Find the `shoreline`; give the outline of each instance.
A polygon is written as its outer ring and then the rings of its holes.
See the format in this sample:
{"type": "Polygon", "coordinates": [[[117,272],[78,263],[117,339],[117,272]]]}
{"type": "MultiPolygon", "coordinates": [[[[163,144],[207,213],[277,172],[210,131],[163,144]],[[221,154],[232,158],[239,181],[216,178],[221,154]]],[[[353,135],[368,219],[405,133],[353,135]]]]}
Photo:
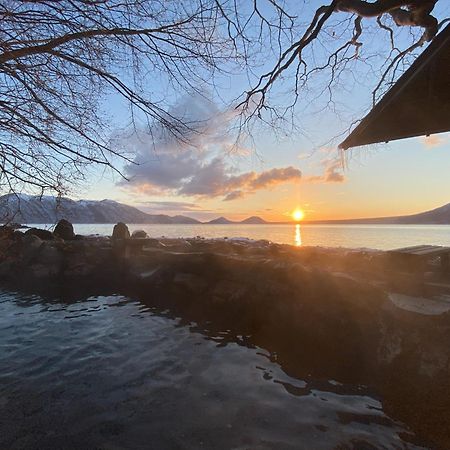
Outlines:
{"type": "MultiPolygon", "coordinates": [[[[207,239],[222,239],[242,236],[256,240],[270,240],[275,243],[294,245],[327,247],[349,249],[365,249],[388,250],[427,243],[433,245],[450,246],[450,239],[449,226],[413,226],[341,225],[337,226],[325,225],[298,225],[252,226],[228,225],[211,227],[202,225],[139,225],[133,224],[129,226],[130,232],[134,230],[145,230],[148,235],[156,239],[177,238],[181,237],[189,239],[201,236],[207,239]]],[[[104,224],[74,224],[74,230],[81,235],[110,236],[114,225],[104,224]]],[[[54,225],[46,224],[45,229],[53,230],[54,225]]],[[[29,224],[30,227],[43,228],[37,224],[29,224]]]]}
{"type": "MultiPolygon", "coordinates": [[[[145,232],[140,230],[131,236],[125,223],[125,236],[89,235],[74,235],[73,226],[69,222],[69,235],[65,239],[56,232],[31,227],[24,233],[18,229],[6,226],[0,226],[0,280],[5,282],[35,285],[62,282],[67,283],[80,281],[101,285],[112,280],[122,279],[125,283],[144,283],[152,278],[146,273],[157,264],[176,264],[179,260],[206,256],[225,257],[251,261],[275,261],[297,263],[332,274],[351,278],[357,281],[379,286],[386,291],[414,297],[432,297],[435,293],[427,287],[427,278],[437,277],[431,273],[414,273],[408,277],[404,269],[414,271],[415,267],[404,267],[402,273],[394,273],[396,269],[389,260],[389,251],[365,247],[354,248],[316,245],[306,246],[295,246],[273,242],[268,240],[243,237],[195,237],[181,238],[161,237],[149,238],[145,232]]],[[[397,307],[403,303],[397,300],[397,307]]]]}

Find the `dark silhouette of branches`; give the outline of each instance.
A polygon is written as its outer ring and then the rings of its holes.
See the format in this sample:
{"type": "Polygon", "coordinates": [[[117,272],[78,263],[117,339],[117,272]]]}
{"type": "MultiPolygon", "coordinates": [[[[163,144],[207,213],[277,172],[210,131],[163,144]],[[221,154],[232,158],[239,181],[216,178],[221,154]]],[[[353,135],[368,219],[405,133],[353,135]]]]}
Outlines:
{"type": "MultiPolygon", "coordinates": [[[[330,4],[320,6],[315,12],[304,33],[282,51],[272,69],[262,75],[255,84],[245,95],[238,106],[248,113],[248,118],[260,117],[265,110],[276,114],[267,101],[267,97],[276,81],[291,70],[295,72],[294,102],[290,106],[295,106],[299,93],[309,83],[312,76],[318,72],[328,71],[329,75],[326,90],[330,91],[330,103],[332,96],[332,91],[335,83],[350,61],[360,59],[360,49],[363,44],[359,40],[363,32],[362,24],[364,19],[376,18],[376,22],[380,28],[389,32],[391,49],[381,56],[386,61],[386,68],[382,71],[372,94],[374,103],[390,75],[394,79],[400,63],[409,54],[427,42],[433,39],[439,28],[438,20],[431,14],[438,0],[379,0],[372,2],[364,0],[333,0],[330,4]],[[322,36],[330,34],[326,27],[333,15],[344,12],[349,13],[355,18],[353,22],[353,32],[350,38],[342,44],[335,50],[330,50],[329,55],[323,64],[314,63],[313,57],[305,52],[312,49],[313,45],[321,42],[322,36]],[[403,50],[397,48],[393,29],[381,21],[384,15],[390,16],[395,25],[401,27],[406,26],[423,29],[422,34],[409,46],[403,50]],[[349,55],[348,50],[354,47],[354,52],[349,55]]],[[[332,28],[337,28],[335,23],[332,28]]]]}
{"type": "Polygon", "coordinates": [[[39,192],[52,191],[61,194],[73,183],[84,178],[89,164],[96,164],[118,172],[122,161],[133,161],[111,138],[117,127],[111,120],[108,102],[118,96],[129,105],[131,126],[145,125],[151,135],[156,126],[180,141],[202,129],[185,117],[177,117],[169,107],[177,94],[194,91],[203,95],[205,87],[223,95],[216,77],[245,74],[251,88],[234,102],[238,112],[238,128],[243,129],[254,118],[273,125],[287,122],[299,99],[312,101],[325,94],[327,107],[336,109],[332,93],[341,88],[343,75],[354,76],[352,64],[360,63],[369,71],[374,69],[374,58],[378,58],[379,77],[373,89],[373,101],[395,79],[409,54],[434,37],[440,27],[432,12],[438,0],[335,0],[317,8],[309,19],[304,9],[307,2],[287,0],[101,0],[3,0],[0,4],[0,189],[16,190],[25,186],[39,192]],[[388,47],[370,49],[364,41],[369,29],[389,38],[388,47]],[[397,43],[397,30],[407,27],[420,33],[411,33],[412,40],[405,48],[397,43]],[[287,85],[287,103],[273,106],[269,97],[273,88],[278,100],[279,85],[287,85]],[[316,84],[314,76],[325,82],[317,96],[311,95],[316,84]]]}
{"type": "Polygon", "coordinates": [[[160,95],[152,95],[146,73],[151,72],[153,82],[167,82],[167,89],[182,91],[202,88],[216,70],[223,70],[222,63],[233,55],[228,36],[223,39],[217,31],[217,22],[220,14],[214,1],[196,1],[189,4],[173,0],[115,0],[23,1],[5,0],[0,5],[0,178],[1,187],[11,188],[16,184],[25,184],[42,191],[51,190],[60,193],[71,183],[85,175],[86,166],[93,162],[118,171],[117,158],[127,159],[127,155],[112,146],[110,141],[111,131],[105,109],[105,101],[111,93],[119,95],[130,104],[132,121],[143,120],[151,127],[158,123],[177,139],[182,139],[188,130],[192,132],[193,124],[170,114],[167,100],[160,95]]]}

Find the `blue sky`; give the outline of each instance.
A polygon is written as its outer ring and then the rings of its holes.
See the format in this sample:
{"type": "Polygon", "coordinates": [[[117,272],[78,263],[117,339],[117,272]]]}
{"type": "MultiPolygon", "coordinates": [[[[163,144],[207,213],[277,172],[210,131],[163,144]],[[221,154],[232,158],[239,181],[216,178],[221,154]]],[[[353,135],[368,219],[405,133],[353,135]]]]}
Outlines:
{"type": "MultiPolygon", "coordinates": [[[[205,87],[204,98],[188,93],[175,93],[151,78],[147,81],[149,92],[171,99],[174,110],[205,121],[205,136],[187,147],[160,139],[153,146],[143,132],[138,138],[128,135],[122,143],[128,150],[137,151],[139,166],[124,168],[132,183],[126,183],[115,175],[94,170],[89,174],[88,181],[78,194],[80,198],[104,199],[108,198],[134,205],[149,212],[188,215],[202,219],[223,215],[234,219],[256,214],[271,220],[282,220],[298,206],[305,210],[306,218],[316,219],[378,216],[413,213],[433,208],[450,202],[450,134],[410,139],[353,150],[345,155],[345,167],[341,165],[342,156],[336,146],[343,139],[338,137],[354,119],[362,117],[371,105],[371,92],[378,75],[368,64],[378,67],[383,58],[376,56],[379,48],[386,49],[388,36],[373,28],[374,22],[367,21],[368,31],[363,40],[363,56],[375,55],[343,73],[333,92],[333,104],[329,106],[327,95],[317,96],[328,79],[325,73],[310,82],[295,111],[294,120],[298,126],[294,129],[285,126],[280,130],[256,124],[251,137],[233,146],[235,136],[229,127],[235,119],[233,98],[248,88],[247,76],[235,70],[232,74],[219,76],[216,81],[219,88],[214,92],[205,87]]],[[[117,97],[107,99],[107,108],[116,126],[128,123],[128,110],[117,97]]],[[[292,80],[287,76],[274,88],[271,102],[282,104],[292,96],[292,80]]],[[[336,43],[328,37],[323,46],[317,46],[311,58],[325,58],[336,43]]],[[[450,5],[440,1],[435,16],[444,17],[449,16],[450,5]]],[[[400,44],[406,45],[409,35],[409,29],[396,30],[400,44]]],[[[259,75],[274,62],[270,57],[254,71],[259,75]]],[[[312,13],[311,6],[308,1],[303,11],[306,17],[312,13]]]]}

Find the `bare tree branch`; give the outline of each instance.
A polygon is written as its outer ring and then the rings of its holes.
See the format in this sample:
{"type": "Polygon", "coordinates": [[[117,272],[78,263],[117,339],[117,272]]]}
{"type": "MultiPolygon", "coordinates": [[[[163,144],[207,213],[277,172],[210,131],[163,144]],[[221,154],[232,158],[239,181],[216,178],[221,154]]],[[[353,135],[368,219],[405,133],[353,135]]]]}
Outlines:
{"type": "Polygon", "coordinates": [[[200,131],[201,126],[188,118],[176,116],[171,107],[174,98],[187,92],[202,94],[209,89],[220,99],[227,97],[221,107],[236,106],[237,132],[250,133],[252,118],[272,126],[289,127],[296,119],[294,108],[315,105],[318,111],[329,109],[337,113],[340,107],[334,93],[351,89],[348,82],[357,78],[355,70],[361,67],[378,75],[371,88],[373,100],[394,80],[416,49],[432,39],[447,18],[440,21],[432,13],[439,0],[333,0],[308,13],[308,2],[284,0],[192,0],[185,2],[176,0],[4,0],[0,4],[0,189],[22,188],[63,193],[75,182],[83,180],[90,164],[99,165],[121,173],[120,165],[134,160],[112,138],[117,127],[110,119],[108,101],[119,98],[129,109],[129,125],[137,129],[145,126],[150,137],[157,128],[182,141],[200,131]],[[219,82],[244,74],[250,87],[233,100],[219,82]],[[376,32],[384,37],[385,47],[366,48],[367,37],[376,32]],[[414,30],[407,45],[397,37],[404,27],[414,30]]]}

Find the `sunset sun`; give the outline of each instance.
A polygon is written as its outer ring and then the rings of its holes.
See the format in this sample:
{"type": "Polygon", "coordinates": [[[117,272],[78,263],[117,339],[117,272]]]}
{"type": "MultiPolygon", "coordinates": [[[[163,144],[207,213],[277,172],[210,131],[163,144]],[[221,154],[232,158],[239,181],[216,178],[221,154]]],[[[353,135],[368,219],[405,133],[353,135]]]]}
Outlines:
{"type": "Polygon", "coordinates": [[[298,208],[293,211],[292,216],[293,220],[297,222],[301,221],[304,217],[304,213],[300,208],[299,210],[298,208]]]}

